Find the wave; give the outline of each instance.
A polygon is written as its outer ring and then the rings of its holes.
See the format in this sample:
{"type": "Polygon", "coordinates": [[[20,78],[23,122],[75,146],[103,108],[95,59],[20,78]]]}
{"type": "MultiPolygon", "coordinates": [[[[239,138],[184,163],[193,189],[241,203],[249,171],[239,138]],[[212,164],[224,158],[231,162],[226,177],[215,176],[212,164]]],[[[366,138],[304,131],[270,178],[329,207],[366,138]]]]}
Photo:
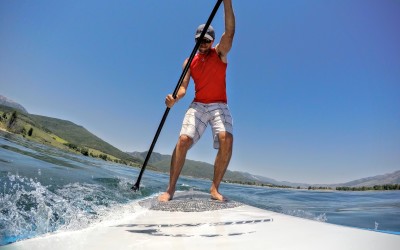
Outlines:
{"type": "Polygon", "coordinates": [[[307,211],[299,209],[296,209],[292,210],[284,210],[283,213],[289,215],[302,218],[309,219],[321,222],[327,222],[328,220],[326,213],[316,214],[309,211],[307,211]]]}
{"type": "Polygon", "coordinates": [[[8,174],[0,178],[2,184],[3,183],[0,195],[0,236],[1,234],[0,246],[24,239],[61,230],[75,230],[82,229],[111,217],[118,217],[127,212],[132,213],[132,209],[128,207],[132,200],[137,200],[143,197],[143,193],[152,193],[144,187],[142,187],[142,192],[137,194],[130,191],[131,184],[127,181],[123,179],[113,178],[104,178],[98,181],[101,183],[71,183],[61,187],[45,186],[36,180],[15,175],[8,174]]]}

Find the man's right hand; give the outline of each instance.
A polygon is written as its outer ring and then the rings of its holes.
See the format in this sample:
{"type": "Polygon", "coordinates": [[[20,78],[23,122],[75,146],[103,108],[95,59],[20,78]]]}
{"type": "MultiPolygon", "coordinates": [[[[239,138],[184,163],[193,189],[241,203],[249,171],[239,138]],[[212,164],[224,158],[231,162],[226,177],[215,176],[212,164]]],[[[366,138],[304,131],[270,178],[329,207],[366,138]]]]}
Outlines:
{"type": "Polygon", "coordinates": [[[168,94],[165,100],[165,103],[168,108],[172,108],[177,101],[178,103],[179,97],[177,96],[175,100],[172,95],[173,94],[169,94],[169,96],[168,94]]]}

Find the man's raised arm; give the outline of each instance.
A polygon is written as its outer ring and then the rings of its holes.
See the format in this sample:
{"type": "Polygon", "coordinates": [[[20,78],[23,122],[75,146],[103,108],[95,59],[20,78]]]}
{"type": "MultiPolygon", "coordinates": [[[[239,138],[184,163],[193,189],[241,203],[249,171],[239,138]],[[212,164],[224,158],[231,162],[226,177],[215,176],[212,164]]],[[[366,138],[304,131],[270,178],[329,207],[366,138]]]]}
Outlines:
{"type": "Polygon", "coordinates": [[[221,59],[225,62],[226,62],[226,57],[232,46],[234,36],[235,32],[235,18],[231,0],[224,0],[224,6],[225,26],[225,30],[221,38],[220,42],[216,47],[216,49],[221,59]]]}

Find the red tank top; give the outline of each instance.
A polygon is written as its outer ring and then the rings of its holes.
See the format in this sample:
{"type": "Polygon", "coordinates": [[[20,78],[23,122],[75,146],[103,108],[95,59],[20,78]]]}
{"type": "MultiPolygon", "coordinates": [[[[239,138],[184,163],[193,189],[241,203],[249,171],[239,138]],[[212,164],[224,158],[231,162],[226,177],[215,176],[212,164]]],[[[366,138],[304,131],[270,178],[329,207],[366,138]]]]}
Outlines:
{"type": "Polygon", "coordinates": [[[190,74],[194,81],[195,85],[195,95],[194,102],[207,103],[227,103],[226,86],[226,72],[227,64],[221,61],[215,49],[216,48],[212,48],[208,54],[196,54],[190,66],[190,74]]]}

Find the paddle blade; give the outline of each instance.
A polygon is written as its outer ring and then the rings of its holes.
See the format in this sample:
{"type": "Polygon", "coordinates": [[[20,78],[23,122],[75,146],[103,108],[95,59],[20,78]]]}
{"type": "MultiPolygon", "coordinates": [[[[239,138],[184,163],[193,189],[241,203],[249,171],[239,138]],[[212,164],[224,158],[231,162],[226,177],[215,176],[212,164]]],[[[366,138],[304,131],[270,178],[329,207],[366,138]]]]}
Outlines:
{"type": "Polygon", "coordinates": [[[140,187],[139,182],[136,182],[134,186],[132,186],[131,190],[135,192],[139,191],[139,185],[140,187]]]}

